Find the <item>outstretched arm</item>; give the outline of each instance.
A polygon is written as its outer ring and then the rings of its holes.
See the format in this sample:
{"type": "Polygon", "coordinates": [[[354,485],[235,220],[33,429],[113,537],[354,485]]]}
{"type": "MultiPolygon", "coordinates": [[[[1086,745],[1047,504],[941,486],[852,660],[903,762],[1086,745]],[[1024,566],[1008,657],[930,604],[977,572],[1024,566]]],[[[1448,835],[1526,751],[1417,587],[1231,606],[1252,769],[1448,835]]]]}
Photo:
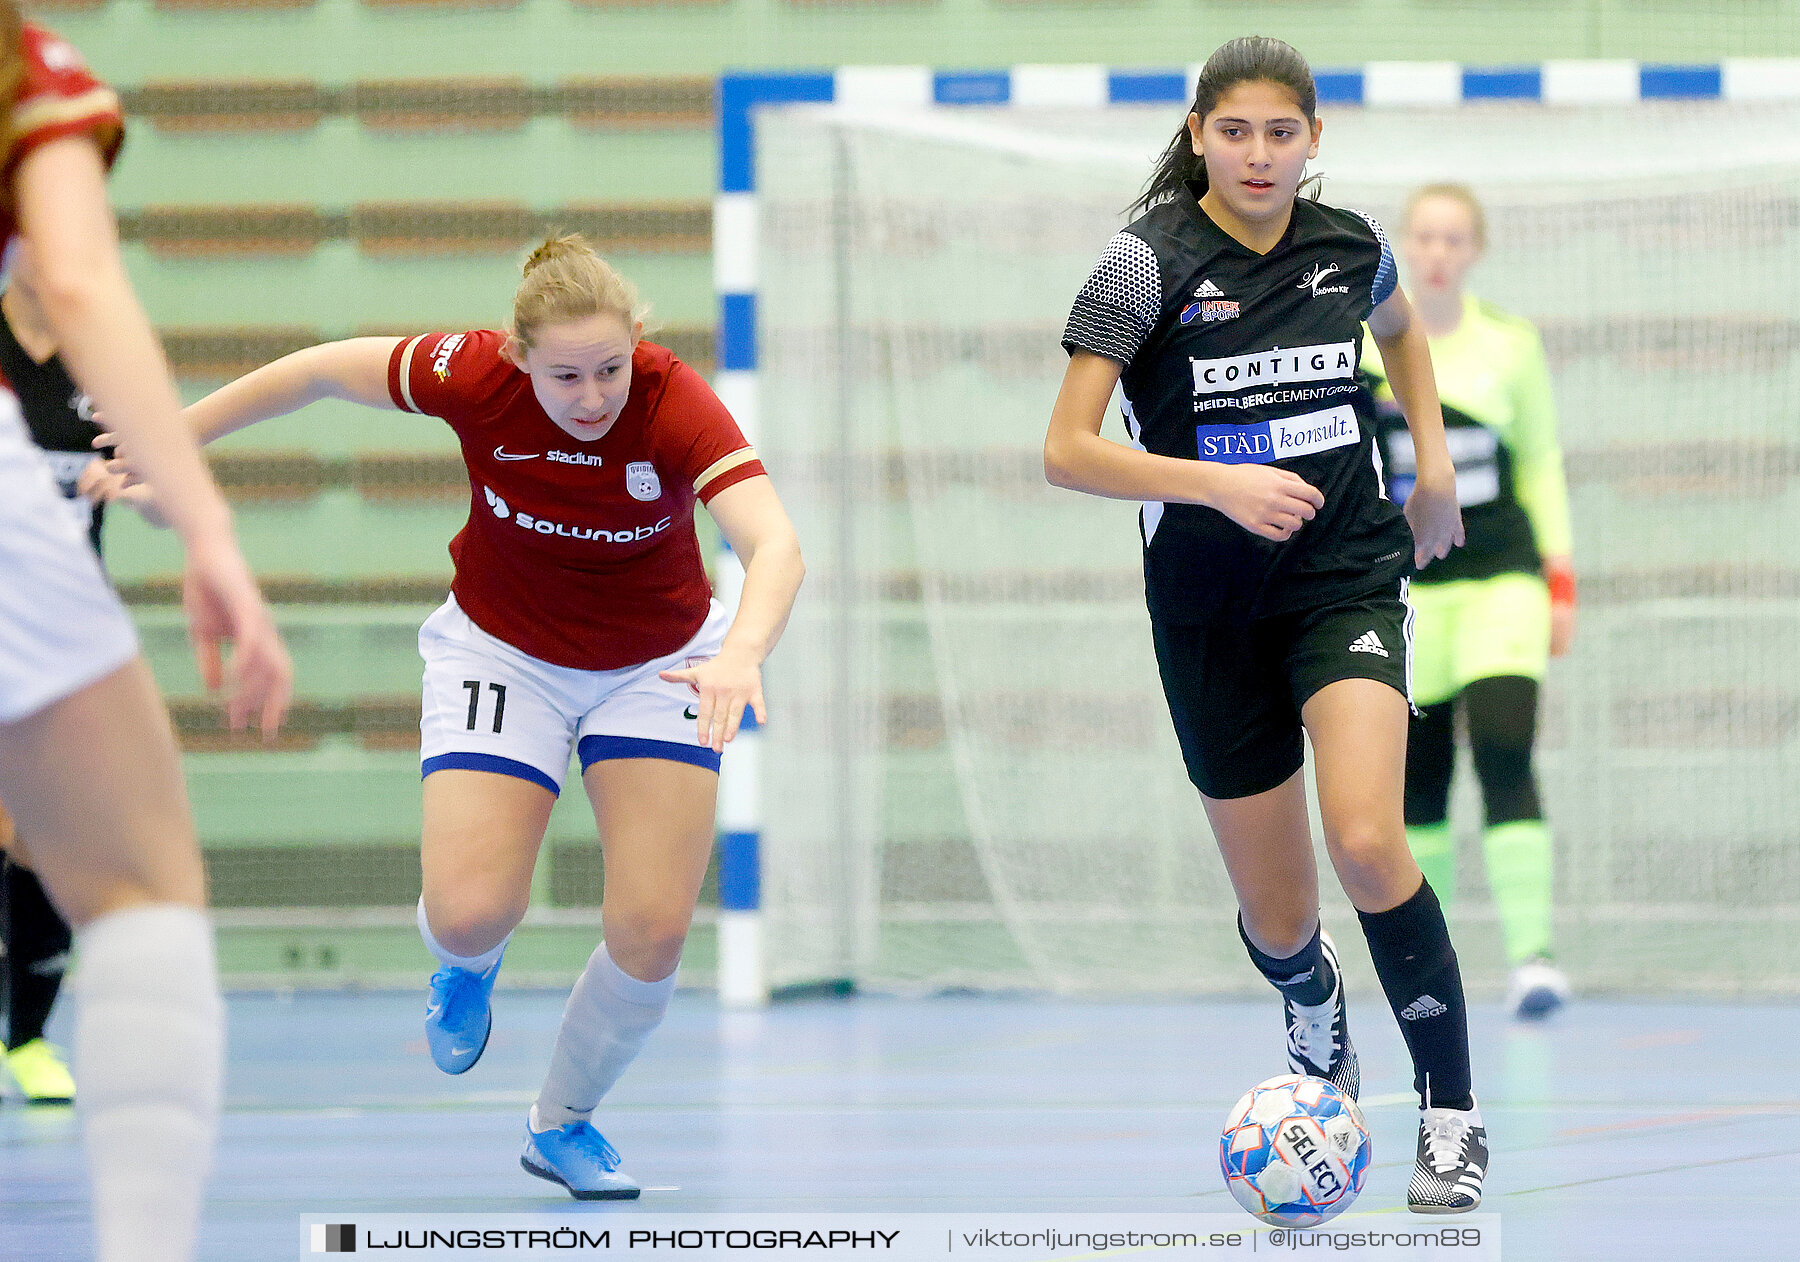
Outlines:
{"type": "Polygon", "coordinates": [[[333,398],[377,408],[399,410],[389,394],[386,374],[391,354],[402,339],[389,337],[363,337],[313,346],[291,354],[246,374],[188,407],[184,413],[196,438],[203,444],[261,421],[287,415],[322,399],[333,398]]]}
{"type": "MultiPolygon", "coordinates": [[[[398,410],[386,388],[387,363],[398,338],[367,337],[317,345],[291,354],[246,374],[185,409],[184,418],[195,440],[203,445],[260,421],[285,416],[323,398],[335,398],[379,408],[398,410]]],[[[135,508],[153,525],[163,525],[165,493],[140,459],[130,435],[102,432],[94,441],[95,447],[114,447],[115,456],[84,482],[83,493],[96,502],[126,502],[135,508]]],[[[109,426],[110,415],[98,418],[109,426]]]]}

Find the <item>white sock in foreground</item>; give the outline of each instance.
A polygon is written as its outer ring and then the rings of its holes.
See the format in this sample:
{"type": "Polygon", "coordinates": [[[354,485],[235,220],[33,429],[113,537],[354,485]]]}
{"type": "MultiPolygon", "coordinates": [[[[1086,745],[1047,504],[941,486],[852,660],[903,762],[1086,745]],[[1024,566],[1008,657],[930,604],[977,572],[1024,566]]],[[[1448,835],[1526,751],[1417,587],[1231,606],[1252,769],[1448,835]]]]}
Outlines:
{"type": "Polygon", "coordinates": [[[591,956],[566,1005],[545,1083],[531,1114],[531,1127],[540,1132],[589,1119],[597,1104],[639,1052],[651,1031],[662,1021],[675,986],[676,973],[654,982],[640,981],[623,972],[611,959],[603,941],[591,956]]]}
{"type": "Polygon", "coordinates": [[[81,1084],[77,1104],[93,1185],[93,1209],[99,1262],[183,1262],[191,1257],[217,1128],[223,1067],[223,1007],[219,995],[211,927],[202,911],[165,904],[131,908],[100,917],[78,935],[80,962],[73,984],[80,1001],[75,1036],[75,1071],[81,1084]]]}

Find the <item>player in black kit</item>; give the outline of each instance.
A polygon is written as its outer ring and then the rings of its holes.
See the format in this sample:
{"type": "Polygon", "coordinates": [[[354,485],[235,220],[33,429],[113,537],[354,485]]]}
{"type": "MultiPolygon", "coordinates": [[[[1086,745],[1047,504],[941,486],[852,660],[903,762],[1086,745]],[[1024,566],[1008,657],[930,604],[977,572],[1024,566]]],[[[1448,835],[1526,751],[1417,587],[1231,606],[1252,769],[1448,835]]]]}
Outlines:
{"type": "Polygon", "coordinates": [[[1487,1139],[1472,1091],[1463,985],[1443,914],[1404,840],[1403,793],[1409,701],[1407,577],[1462,542],[1462,528],[1425,335],[1397,284],[1392,252],[1374,220],[1297,196],[1321,132],[1311,71],[1296,50],[1274,39],[1242,38],[1220,47],[1203,67],[1191,112],[1151,178],[1136,219],[1113,239],[1076,299],[1063,341],[1071,357],[1045,440],[1046,476],[1057,486],[1141,502],[1147,598],[1161,677],[1188,773],[1200,793],[1240,903],[1240,931],[1253,962],[1283,995],[1291,1070],[1327,1078],[1353,1096],[1360,1086],[1334,946],[1318,925],[1318,884],[1303,776],[1303,732],[1311,738],[1328,854],[1361,924],[1414,1065],[1423,1114],[1409,1206],[1418,1213],[1462,1213],[1480,1203],[1487,1139]],[[1366,319],[1416,441],[1418,480],[1403,512],[1385,497],[1375,449],[1373,403],[1354,378],[1366,319]],[[1122,386],[1129,447],[1099,437],[1113,388],[1122,386]]]}

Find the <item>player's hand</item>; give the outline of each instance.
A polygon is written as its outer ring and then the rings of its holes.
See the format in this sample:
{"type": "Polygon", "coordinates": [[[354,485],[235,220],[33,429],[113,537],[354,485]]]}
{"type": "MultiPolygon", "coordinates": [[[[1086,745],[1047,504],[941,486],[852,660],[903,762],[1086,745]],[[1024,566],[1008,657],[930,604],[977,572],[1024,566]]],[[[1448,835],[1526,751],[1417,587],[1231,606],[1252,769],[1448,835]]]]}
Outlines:
{"type": "Polygon", "coordinates": [[[234,539],[227,530],[222,535],[188,543],[183,585],[183,600],[196,659],[204,685],[211,691],[222,688],[230,729],[242,731],[254,714],[265,740],[276,736],[292,695],[292,667],[288,652],[234,539]],[[224,645],[232,646],[228,660],[224,653],[224,645]]]}
{"type": "MultiPolygon", "coordinates": [[[[143,485],[143,481],[131,458],[131,452],[121,435],[103,429],[92,441],[91,446],[96,450],[111,449],[112,455],[99,462],[109,477],[105,485],[111,493],[110,498],[119,498],[122,492],[143,485]]],[[[95,413],[95,425],[103,425],[103,419],[100,413],[95,413]]]]}
{"type": "Polygon", "coordinates": [[[716,657],[684,668],[660,672],[660,678],[667,682],[687,684],[699,694],[694,709],[697,719],[698,743],[719,752],[737,735],[746,706],[752,711],[759,724],[766,721],[760,667],[750,658],[724,650],[716,657]]]}
{"type": "Polygon", "coordinates": [[[1420,469],[1414,486],[1406,500],[1404,512],[1415,539],[1414,560],[1417,567],[1422,570],[1433,560],[1447,557],[1451,548],[1463,545],[1465,538],[1457,497],[1454,470],[1446,464],[1442,471],[1420,469]]]}
{"type": "Polygon", "coordinates": [[[1324,498],[1321,492],[1293,472],[1259,464],[1217,466],[1223,487],[1214,497],[1211,505],[1248,531],[1263,538],[1280,542],[1290,538],[1324,506],[1324,498]]]}
{"type": "Polygon", "coordinates": [[[129,505],[151,526],[165,530],[169,525],[147,483],[131,481],[126,474],[112,468],[112,462],[102,459],[92,462],[84,468],[78,479],[76,491],[93,504],[122,503],[129,505]]]}

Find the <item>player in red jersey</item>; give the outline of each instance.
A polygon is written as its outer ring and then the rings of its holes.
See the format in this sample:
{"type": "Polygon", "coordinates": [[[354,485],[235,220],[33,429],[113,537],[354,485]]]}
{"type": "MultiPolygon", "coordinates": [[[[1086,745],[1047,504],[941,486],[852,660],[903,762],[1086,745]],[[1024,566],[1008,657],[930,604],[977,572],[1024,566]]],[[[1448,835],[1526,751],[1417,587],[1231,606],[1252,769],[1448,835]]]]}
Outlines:
{"type": "Polygon", "coordinates": [[[449,547],[456,567],[451,597],[422,627],[424,824],[420,933],[444,967],[432,978],[427,1039],[439,1068],[461,1074],[477,1061],[491,1029],[490,994],[508,936],[526,912],[534,861],[572,752],[579,754],[604,853],[603,939],[569,999],[545,1086],[532,1111],[522,1164],[585,1199],[635,1198],[639,1191],[589,1117],[663,1015],[712,845],[718,762],[746,707],[763,717],[760,666],[782,632],[804,571],[796,535],[754,450],[702,378],[665,349],[644,340],[636,291],[576,236],[547,241],[526,263],[509,330],[355,339],[305,349],[245,376],[188,409],[203,442],[326,397],[442,417],[458,435],[471,484],[470,518],[449,547]],[[692,521],[695,502],[704,502],[746,568],[741,605],[730,620],[711,598],[692,521]]]}
{"type": "MultiPolygon", "coordinates": [[[[61,496],[42,452],[31,444],[11,389],[0,388],[0,793],[30,845],[30,862],[78,934],[76,1064],[82,1080],[81,1123],[92,1177],[97,1255],[104,1261],[190,1258],[219,1106],[223,1041],[211,932],[204,910],[204,875],[170,724],[123,608],[103,576],[84,529],[61,496]]],[[[191,630],[208,684],[230,679],[228,710],[235,726],[259,711],[265,732],[273,732],[285,706],[290,676],[285,650],[238,550],[229,513],[181,421],[178,395],[122,265],[103,181],[124,136],[117,100],[61,38],[23,23],[12,0],[0,0],[0,155],[0,252],[8,264],[29,249],[44,317],[76,382],[127,434],[186,550],[185,596],[191,630]],[[228,672],[218,654],[225,639],[237,646],[228,672]]],[[[32,1251],[29,1228],[9,1224],[0,1249],[32,1251]]]]}

